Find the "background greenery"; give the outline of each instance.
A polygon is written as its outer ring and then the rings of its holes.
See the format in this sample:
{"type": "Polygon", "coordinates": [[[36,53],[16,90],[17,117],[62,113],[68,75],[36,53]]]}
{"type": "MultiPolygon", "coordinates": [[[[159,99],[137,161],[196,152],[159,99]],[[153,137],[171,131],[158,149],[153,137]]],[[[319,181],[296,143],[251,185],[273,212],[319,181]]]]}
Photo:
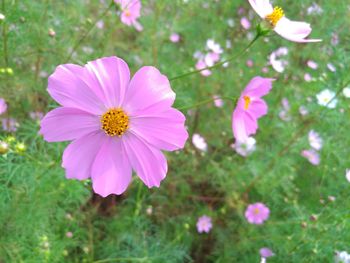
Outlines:
{"type": "Polygon", "coordinates": [[[0,68],[11,68],[14,74],[0,73],[0,95],[8,101],[9,109],[3,117],[15,117],[20,125],[18,132],[11,134],[1,131],[1,140],[10,141],[11,151],[0,157],[0,262],[260,262],[259,248],[270,247],[276,254],[268,262],[332,262],[335,250],[350,250],[350,217],[349,184],[345,178],[345,169],[350,167],[349,152],[350,109],[348,100],[340,93],[337,108],[333,110],[323,108],[317,104],[315,94],[327,88],[337,92],[349,79],[349,0],[321,0],[315,2],[324,9],[321,15],[307,15],[306,11],[313,1],[275,0],[289,16],[312,23],[314,37],[323,39],[323,43],[303,45],[288,42],[273,34],[267,41],[260,40],[248,53],[225,68],[215,69],[209,78],[195,75],[172,82],[172,86],[177,94],[177,107],[187,106],[216,94],[237,96],[253,76],[260,75],[277,78],[272,92],[266,97],[271,111],[259,122],[260,130],[256,137],[257,149],[248,159],[238,155],[229,147],[233,142],[231,126],[232,103],[226,101],[223,109],[209,104],[195,111],[186,119],[190,134],[199,133],[205,138],[209,146],[207,154],[194,149],[190,139],[182,152],[168,153],[169,173],[159,189],[148,189],[136,178],[122,197],[112,196],[104,200],[92,194],[90,182],[67,181],[60,163],[65,143],[46,143],[38,134],[39,122],[29,118],[29,111],[47,111],[56,106],[46,92],[47,78],[59,64],[65,63],[75,45],[80,43],[69,62],[80,64],[103,56],[116,55],[127,61],[133,73],[142,65],[154,65],[171,78],[185,72],[196,64],[193,54],[196,50],[204,51],[206,40],[212,37],[224,47],[227,40],[232,41],[232,49],[225,48],[223,59],[237,54],[249,41],[239,22],[238,8],[243,7],[245,16],[254,17],[252,24],[260,22],[246,0],[191,0],[186,3],[179,0],[143,0],[142,19],[143,33],[122,25],[114,7],[102,18],[104,29],[94,28],[85,39],[79,42],[96,19],[110,5],[105,1],[2,0],[1,11],[7,18],[0,24],[2,34],[0,38],[0,68]],[[321,165],[314,167],[299,154],[308,147],[307,134],[311,128],[319,132],[324,140],[324,147],[321,151],[321,165]],[[269,54],[281,46],[289,47],[289,65],[283,74],[276,74],[271,67],[269,73],[261,73],[269,54]],[[271,209],[271,216],[263,226],[249,225],[244,217],[244,211],[249,203],[263,202],[271,209]],[[213,218],[213,230],[208,234],[197,234],[196,219],[204,214],[213,218]],[[291,105],[291,122],[284,122],[278,117],[282,98],[287,98],[291,105]],[[169,42],[171,32],[179,32],[183,41],[177,44],[169,42]],[[309,58],[320,64],[317,71],[310,70],[305,64],[309,58]],[[308,83],[303,80],[304,72],[310,72],[317,81],[308,83]],[[311,113],[303,118],[298,111],[304,104],[311,113]],[[332,33],[339,34],[339,45],[331,46],[332,33]],[[327,63],[335,64],[337,71],[333,73],[326,68],[327,63]],[[248,58],[254,60],[254,66],[250,68],[245,65],[248,58]],[[234,19],[235,27],[228,27],[227,19],[234,19]],[[48,32],[51,27],[57,34],[51,38],[48,32]],[[26,151],[19,149],[19,142],[25,143],[26,151]],[[337,200],[329,201],[328,196],[334,196],[337,200]],[[72,237],[67,237],[67,232],[72,232],[72,237]]]}

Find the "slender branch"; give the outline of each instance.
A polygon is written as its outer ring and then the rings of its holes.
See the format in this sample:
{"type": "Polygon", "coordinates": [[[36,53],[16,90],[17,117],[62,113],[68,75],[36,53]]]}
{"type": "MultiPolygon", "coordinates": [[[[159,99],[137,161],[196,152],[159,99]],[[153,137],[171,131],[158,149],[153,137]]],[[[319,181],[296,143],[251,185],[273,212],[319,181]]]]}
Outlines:
{"type": "Polygon", "coordinates": [[[252,45],[261,37],[261,34],[258,33],[254,38],[241,52],[234,56],[228,59],[217,63],[212,66],[203,68],[198,70],[194,70],[180,75],[169,79],[171,81],[172,81],[189,76],[195,74],[199,73],[206,70],[210,70],[220,66],[222,65],[238,58],[247,52],[252,45]]]}
{"type": "Polygon", "coordinates": [[[235,103],[236,103],[238,99],[233,97],[227,96],[223,96],[221,97],[208,99],[194,104],[192,105],[178,108],[178,110],[183,111],[199,107],[215,101],[219,99],[223,99],[227,100],[232,101],[235,103]]]}
{"type": "Polygon", "coordinates": [[[74,46],[73,48],[66,59],[66,62],[68,62],[72,57],[74,53],[77,49],[82,43],[96,25],[109,11],[114,5],[114,1],[111,1],[111,3],[105,11],[99,16],[98,17],[91,25],[87,30],[77,42],[74,46]]]}

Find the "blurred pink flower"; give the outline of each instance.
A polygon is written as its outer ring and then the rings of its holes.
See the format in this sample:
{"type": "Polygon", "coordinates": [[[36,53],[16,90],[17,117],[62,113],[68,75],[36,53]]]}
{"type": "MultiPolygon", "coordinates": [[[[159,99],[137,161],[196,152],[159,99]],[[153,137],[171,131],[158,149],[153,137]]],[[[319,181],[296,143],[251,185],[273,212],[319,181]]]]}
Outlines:
{"type": "Polygon", "coordinates": [[[274,254],[271,249],[264,247],[265,248],[261,248],[259,252],[260,252],[260,256],[264,258],[266,258],[274,256],[274,254]]]}
{"type": "Polygon", "coordinates": [[[246,157],[253,153],[256,149],[256,142],[255,138],[251,137],[249,137],[244,141],[236,141],[235,144],[232,145],[232,148],[240,155],[244,157],[246,157]]]}
{"type": "Polygon", "coordinates": [[[305,73],[304,76],[304,80],[307,82],[311,82],[312,81],[312,77],[309,73],[305,73]]]}
{"type": "Polygon", "coordinates": [[[47,142],[72,141],[64,151],[62,165],[66,170],[66,178],[84,180],[91,177],[93,188],[95,192],[104,197],[113,194],[123,194],[131,181],[132,169],[148,187],[158,187],[167,174],[167,161],[161,150],[172,151],[183,148],[188,136],[184,125],[185,117],[182,113],[172,107],[175,99],[175,95],[170,86],[169,79],[153,67],[143,67],[137,71],[131,80],[129,67],[122,59],[115,57],[105,57],[88,63],[84,66],[70,64],[60,65],[48,79],[48,91],[52,98],[62,106],[49,112],[41,122],[40,132],[47,142]]]}
{"type": "Polygon", "coordinates": [[[204,138],[200,135],[196,133],[194,134],[193,134],[192,138],[192,142],[195,147],[200,150],[204,152],[206,152],[208,147],[207,148],[207,144],[204,138]]]}
{"type": "Polygon", "coordinates": [[[224,104],[223,100],[219,97],[221,96],[215,95],[213,96],[214,100],[214,105],[219,108],[222,108],[224,104]]]}
{"type": "Polygon", "coordinates": [[[315,70],[318,68],[318,64],[314,61],[312,60],[308,60],[307,62],[307,66],[312,69],[315,70]]]}
{"type": "Polygon", "coordinates": [[[350,169],[346,169],[346,178],[349,183],[350,183],[350,169]]]}
{"type": "Polygon", "coordinates": [[[114,0],[115,3],[120,5],[122,11],[121,16],[121,21],[126,25],[130,26],[134,26],[136,30],[140,31],[144,30],[143,29],[142,25],[136,20],[141,16],[141,9],[142,5],[140,0],[114,0]]]}
{"type": "Polygon", "coordinates": [[[0,115],[1,115],[7,111],[7,106],[6,101],[2,98],[0,98],[0,115]]]}
{"type": "Polygon", "coordinates": [[[322,149],[323,143],[323,141],[319,134],[313,130],[311,130],[308,135],[308,138],[310,146],[314,149],[318,151],[322,149]]]}
{"type": "Polygon", "coordinates": [[[199,218],[198,217],[197,225],[196,223],[198,233],[204,233],[202,232],[209,233],[212,228],[212,222],[211,218],[205,215],[199,218]]]}
{"type": "Polygon", "coordinates": [[[180,40],[180,35],[176,33],[172,33],[170,36],[170,41],[174,43],[178,43],[180,40]]]}
{"type": "Polygon", "coordinates": [[[232,117],[232,127],[234,136],[237,141],[245,141],[250,135],[255,134],[258,128],[258,119],[268,113],[268,107],[265,101],[261,98],[269,93],[272,87],[272,83],[273,79],[258,77],[254,77],[249,83],[242,93],[238,101],[232,117]]]}
{"type": "Polygon", "coordinates": [[[2,127],[4,131],[11,132],[16,132],[18,127],[19,127],[19,124],[16,119],[12,118],[4,118],[0,121],[2,122],[2,127]]]}
{"type": "Polygon", "coordinates": [[[289,55],[288,54],[288,48],[284,47],[282,47],[272,52],[269,57],[269,61],[271,65],[276,72],[280,73],[284,72],[285,69],[288,64],[289,64],[287,60],[282,57],[289,55]]]}
{"type": "Polygon", "coordinates": [[[251,24],[248,18],[246,17],[242,17],[240,21],[240,22],[242,26],[245,30],[249,30],[251,28],[251,24]]]}
{"type": "Polygon", "coordinates": [[[320,159],[319,155],[317,151],[313,149],[309,149],[311,150],[303,150],[301,154],[301,155],[307,159],[308,159],[308,160],[311,164],[316,166],[320,164],[320,159]]]}
{"type": "Polygon", "coordinates": [[[305,39],[310,34],[312,30],[310,24],[303,22],[292,21],[285,17],[284,12],[281,7],[273,7],[269,0],[248,0],[252,7],[259,16],[263,19],[269,22],[273,28],[275,32],[284,38],[291,41],[296,42],[304,43],[309,42],[320,42],[320,39],[305,39]]]}
{"type": "Polygon", "coordinates": [[[254,66],[254,63],[252,59],[248,59],[246,62],[247,67],[251,68],[252,67],[254,66]]]}
{"type": "Polygon", "coordinates": [[[248,206],[245,212],[245,216],[248,222],[252,224],[255,224],[259,225],[264,223],[269,217],[270,211],[268,207],[265,204],[261,203],[256,203],[248,206]]]}
{"type": "Polygon", "coordinates": [[[200,59],[197,63],[195,67],[196,67],[197,70],[201,70],[203,71],[200,72],[201,75],[207,77],[211,75],[212,73],[211,71],[206,69],[207,70],[203,70],[202,69],[206,68],[208,67],[206,63],[205,64],[204,60],[200,59]]]}

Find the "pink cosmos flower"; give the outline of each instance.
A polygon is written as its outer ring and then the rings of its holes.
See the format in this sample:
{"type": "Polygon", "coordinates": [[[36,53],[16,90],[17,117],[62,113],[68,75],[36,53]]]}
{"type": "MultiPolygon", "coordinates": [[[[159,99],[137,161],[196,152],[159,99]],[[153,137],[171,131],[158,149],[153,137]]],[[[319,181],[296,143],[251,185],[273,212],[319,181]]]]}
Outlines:
{"type": "Polygon", "coordinates": [[[19,126],[19,124],[16,119],[12,118],[5,118],[1,120],[2,124],[2,127],[4,131],[11,132],[16,132],[19,126]]]}
{"type": "Polygon", "coordinates": [[[136,30],[140,31],[144,30],[143,29],[142,25],[136,20],[141,16],[141,9],[142,5],[140,0],[114,0],[115,3],[120,5],[121,9],[122,9],[121,18],[122,23],[128,26],[134,26],[136,30]]]}
{"type": "Polygon", "coordinates": [[[263,116],[267,114],[268,108],[266,102],[260,98],[268,94],[272,87],[272,82],[274,79],[265,78],[261,77],[254,77],[250,82],[242,93],[237,103],[237,105],[233,113],[232,122],[232,127],[234,136],[237,141],[246,141],[249,136],[256,133],[258,126],[258,119],[263,116]]]}
{"type": "Polygon", "coordinates": [[[6,112],[7,108],[7,106],[6,101],[2,98],[0,98],[0,115],[1,115],[6,112]]]}
{"type": "Polygon", "coordinates": [[[256,203],[248,206],[245,212],[245,216],[248,222],[252,224],[256,224],[258,225],[262,224],[268,219],[270,212],[269,208],[265,205],[262,203],[256,203]]]}
{"type": "Polygon", "coordinates": [[[196,134],[193,134],[192,138],[192,142],[195,147],[200,150],[204,152],[206,152],[208,148],[208,146],[204,138],[199,134],[195,133],[196,134]]]}
{"type": "Polygon", "coordinates": [[[266,258],[274,256],[274,254],[271,249],[264,247],[260,249],[259,252],[261,257],[266,258]]]}
{"type": "Polygon", "coordinates": [[[224,102],[219,95],[214,95],[213,97],[214,101],[214,105],[219,108],[222,108],[224,104],[224,102]]]}
{"type": "Polygon", "coordinates": [[[161,150],[172,151],[183,148],[188,136],[187,132],[184,126],[185,118],[183,114],[172,107],[175,99],[175,95],[170,86],[169,79],[153,67],[143,67],[130,79],[130,72],[128,66],[122,59],[115,57],[105,57],[88,63],[84,66],[70,64],[60,65],[48,79],[48,91],[52,98],[62,106],[49,112],[41,122],[40,132],[48,142],[72,141],[64,151],[62,165],[66,170],[66,178],[82,180],[91,178],[94,191],[105,198],[110,194],[122,194],[130,183],[133,170],[148,187],[159,187],[167,172],[167,161],[161,150]]]}
{"type": "Polygon", "coordinates": [[[209,70],[208,69],[204,70],[201,69],[203,69],[208,67],[206,63],[203,59],[200,59],[196,64],[195,68],[197,69],[195,70],[202,70],[200,73],[202,76],[207,77],[211,75],[213,73],[209,70]]]}
{"type": "Polygon", "coordinates": [[[312,60],[308,60],[307,62],[307,66],[312,69],[315,70],[318,68],[318,64],[314,61],[312,60]]]}
{"type": "Polygon", "coordinates": [[[175,33],[172,33],[170,36],[170,41],[174,43],[178,43],[180,40],[181,39],[179,34],[175,33]]]}
{"type": "Polygon", "coordinates": [[[202,232],[209,233],[212,227],[212,222],[211,218],[205,215],[199,218],[198,217],[197,225],[196,223],[198,233],[204,233],[202,232]]]}
{"type": "Polygon", "coordinates": [[[312,165],[317,166],[320,164],[320,157],[317,151],[313,149],[309,150],[303,150],[301,153],[301,155],[309,161],[312,165]]]}
{"type": "Polygon", "coordinates": [[[311,130],[308,135],[308,138],[310,146],[314,149],[318,151],[322,149],[323,143],[323,141],[321,137],[318,133],[313,130],[311,130]]]}
{"type": "Polygon", "coordinates": [[[246,17],[242,17],[240,21],[241,25],[245,30],[249,30],[251,28],[251,24],[248,18],[246,17]]]}
{"type": "Polygon", "coordinates": [[[285,17],[284,12],[281,7],[273,7],[269,0],[248,0],[252,7],[255,11],[260,17],[268,22],[273,28],[276,33],[280,35],[284,38],[291,41],[296,42],[304,43],[309,42],[320,42],[320,39],[305,39],[311,33],[312,29],[309,23],[302,22],[292,21],[285,17]]]}

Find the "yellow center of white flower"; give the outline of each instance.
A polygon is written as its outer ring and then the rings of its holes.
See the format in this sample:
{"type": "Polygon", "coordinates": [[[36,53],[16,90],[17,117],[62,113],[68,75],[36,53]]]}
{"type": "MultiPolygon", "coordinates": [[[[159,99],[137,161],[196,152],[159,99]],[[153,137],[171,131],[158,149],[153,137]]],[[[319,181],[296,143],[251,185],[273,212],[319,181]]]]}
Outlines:
{"type": "Polygon", "coordinates": [[[275,8],[274,6],[273,12],[271,14],[267,15],[265,19],[274,27],[275,27],[280,20],[284,15],[284,12],[282,8],[277,6],[275,8]]]}
{"type": "Polygon", "coordinates": [[[243,97],[244,101],[244,110],[248,110],[251,103],[251,98],[249,96],[245,96],[243,97]]]}
{"type": "Polygon", "coordinates": [[[108,136],[116,136],[120,137],[126,132],[129,127],[129,118],[127,114],[120,108],[115,108],[107,111],[107,112],[102,115],[101,120],[102,128],[108,136]]]}

